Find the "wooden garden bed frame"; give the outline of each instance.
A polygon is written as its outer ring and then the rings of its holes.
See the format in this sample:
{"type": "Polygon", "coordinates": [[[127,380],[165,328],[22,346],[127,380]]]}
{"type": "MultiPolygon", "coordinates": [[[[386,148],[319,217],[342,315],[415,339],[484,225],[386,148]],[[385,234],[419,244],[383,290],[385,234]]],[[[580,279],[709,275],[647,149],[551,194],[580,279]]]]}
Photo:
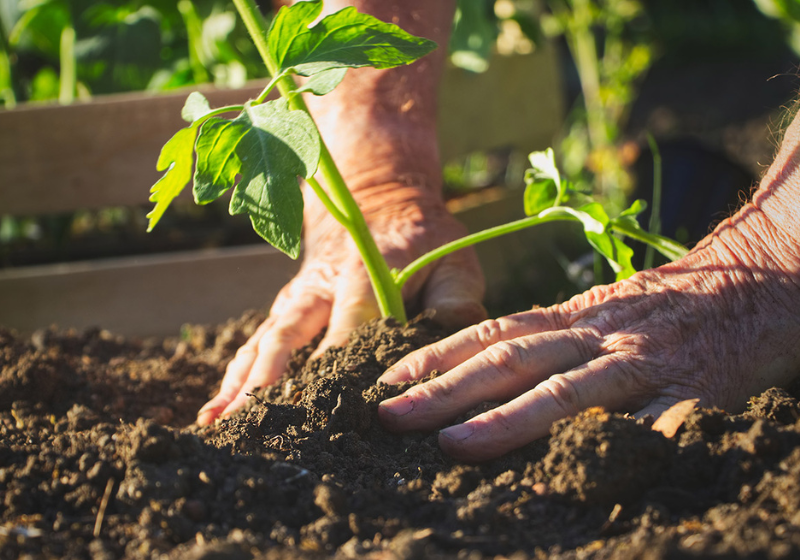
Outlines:
{"type": "MultiPolygon", "coordinates": [[[[176,334],[183,323],[217,323],[253,307],[265,307],[300,265],[265,245],[116,258],[71,263],[0,269],[0,325],[28,332],[52,324],[80,328],[98,325],[120,334],[144,336],[176,334]]],[[[26,216],[147,203],[149,187],[161,176],[154,168],[161,146],[182,125],[180,114],[187,92],[165,95],[114,95],[71,106],[30,106],[0,112],[0,215],[26,216]]],[[[440,143],[443,159],[479,150],[508,146],[531,150],[548,147],[562,124],[563,107],[555,52],[541,48],[533,55],[496,57],[485,74],[472,74],[453,68],[445,73],[440,101],[440,143]]],[[[471,231],[521,216],[520,194],[456,212],[471,231]]],[[[495,242],[478,250],[486,265],[489,288],[499,285],[518,254],[505,255],[495,242]]],[[[242,90],[203,90],[213,106],[234,104],[260,93],[263,84],[254,84],[242,90]]]]}

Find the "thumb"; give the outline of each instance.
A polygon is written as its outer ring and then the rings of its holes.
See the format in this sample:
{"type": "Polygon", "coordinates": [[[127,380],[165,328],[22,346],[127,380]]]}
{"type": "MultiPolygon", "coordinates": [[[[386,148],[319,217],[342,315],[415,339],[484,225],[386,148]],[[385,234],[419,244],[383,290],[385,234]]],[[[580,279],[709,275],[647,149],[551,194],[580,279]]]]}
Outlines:
{"type": "Polygon", "coordinates": [[[436,310],[435,320],[447,328],[459,329],[477,323],[487,318],[487,312],[482,302],[485,289],[484,278],[474,253],[468,250],[462,250],[445,257],[431,273],[424,286],[422,301],[424,308],[436,310]]]}
{"type": "Polygon", "coordinates": [[[363,272],[360,274],[342,274],[337,284],[328,327],[325,335],[311,357],[314,358],[320,356],[328,347],[344,345],[353,331],[358,327],[372,319],[381,316],[370,282],[363,272]]]}

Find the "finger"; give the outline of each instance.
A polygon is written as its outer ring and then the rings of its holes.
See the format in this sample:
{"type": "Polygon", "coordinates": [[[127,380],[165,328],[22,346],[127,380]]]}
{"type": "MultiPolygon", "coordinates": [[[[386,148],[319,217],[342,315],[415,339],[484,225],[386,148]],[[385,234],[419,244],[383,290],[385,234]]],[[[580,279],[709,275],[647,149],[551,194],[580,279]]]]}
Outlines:
{"type": "Polygon", "coordinates": [[[214,399],[221,403],[227,401],[220,415],[225,416],[242,407],[246,402],[249,394],[257,388],[271,384],[283,374],[292,351],[310,342],[326,324],[330,311],[330,304],[324,297],[310,293],[300,297],[291,308],[284,309],[271,326],[258,340],[255,358],[243,381],[243,371],[233,372],[231,382],[222,386],[219,395],[214,399]]]}
{"type": "Polygon", "coordinates": [[[444,451],[458,459],[471,462],[487,460],[499,456],[548,434],[553,423],[563,418],[575,415],[581,410],[594,406],[601,406],[609,410],[620,410],[637,401],[639,406],[644,402],[646,390],[638,380],[638,376],[615,355],[608,355],[592,361],[565,373],[552,376],[518,398],[460,424],[441,430],[438,441],[444,451]]]}
{"type": "Polygon", "coordinates": [[[222,412],[232,399],[231,395],[235,395],[246,380],[258,353],[257,348],[258,342],[275,322],[275,316],[271,316],[263,321],[243,346],[239,348],[234,357],[228,364],[219,390],[216,396],[207,403],[198,411],[196,423],[202,426],[212,423],[222,412]]]}
{"type": "Polygon", "coordinates": [[[427,279],[422,297],[423,309],[434,309],[436,321],[448,328],[460,329],[477,323],[487,318],[486,309],[482,304],[485,288],[484,277],[473,252],[461,250],[447,257],[438,264],[427,279]]]}
{"type": "Polygon", "coordinates": [[[372,319],[380,316],[380,312],[369,280],[361,270],[354,274],[343,274],[337,284],[328,328],[324,337],[311,357],[315,358],[322,354],[328,347],[344,345],[354,330],[361,325],[372,319]]]}
{"type": "Polygon", "coordinates": [[[497,343],[449,372],[428,382],[411,388],[402,395],[379,404],[381,418],[387,428],[399,431],[435,428],[486,401],[503,401],[529,390],[555,373],[568,370],[591,359],[599,347],[598,341],[584,332],[572,329],[540,334],[497,343]]]}
{"type": "Polygon", "coordinates": [[[547,331],[553,331],[559,328],[552,315],[544,310],[535,310],[484,321],[410,354],[386,371],[377,381],[389,384],[424,378],[433,370],[448,371],[490,347],[498,342],[547,331]]]}

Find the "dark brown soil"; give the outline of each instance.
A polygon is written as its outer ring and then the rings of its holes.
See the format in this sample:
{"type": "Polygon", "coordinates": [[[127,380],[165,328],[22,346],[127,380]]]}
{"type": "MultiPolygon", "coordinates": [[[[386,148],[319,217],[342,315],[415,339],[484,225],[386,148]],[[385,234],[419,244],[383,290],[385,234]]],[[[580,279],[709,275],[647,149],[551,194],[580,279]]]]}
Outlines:
{"type": "Polygon", "coordinates": [[[304,365],[309,350],[297,354],[283,380],[259,394],[242,415],[204,430],[190,426],[195,411],[213,393],[228,360],[262,318],[251,313],[220,328],[189,328],[181,341],[127,341],[103,331],[65,334],[46,329],[25,340],[0,329],[0,558],[157,558],[220,559],[337,557],[342,558],[627,558],[742,557],[793,558],[800,554],[800,403],[791,393],[775,388],[754,399],[746,415],[732,416],[716,410],[695,410],[671,440],[651,430],[648,423],[594,409],[555,425],[550,440],[535,443],[500,460],[480,465],[457,464],[439,451],[434,433],[395,435],[383,431],[376,417],[377,402],[402,390],[373,383],[385,368],[410,350],[442,335],[427,319],[403,328],[375,323],[356,333],[351,344],[304,365]]]}

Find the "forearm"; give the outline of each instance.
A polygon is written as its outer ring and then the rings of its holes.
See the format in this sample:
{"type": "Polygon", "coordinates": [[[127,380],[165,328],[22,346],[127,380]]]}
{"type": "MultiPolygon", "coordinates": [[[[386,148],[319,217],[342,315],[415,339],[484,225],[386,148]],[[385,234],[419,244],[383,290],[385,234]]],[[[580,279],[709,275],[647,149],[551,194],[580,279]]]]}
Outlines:
{"type": "Polygon", "coordinates": [[[800,118],[796,118],[787,130],[780,149],[774,161],[760,183],[751,200],[733,216],[720,224],[709,241],[712,245],[721,242],[726,244],[739,263],[749,268],[755,274],[768,274],[777,273],[783,275],[788,287],[800,288],[800,118]]]}
{"type": "Polygon", "coordinates": [[[454,7],[452,0],[432,2],[424,0],[391,1],[381,0],[327,0],[325,4],[325,12],[333,12],[351,5],[384,21],[395,23],[410,33],[432,39],[440,45],[438,49],[414,64],[389,70],[360,69],[348,71],[346,78],[335,91],[324,97],[307,96],[306,100],[333,157],[346,179],[349,187],[359,199],[384,198],[382,190],[389,189],[395,198],[414,196],[417,191],[438,193],[441,187],[440,176],[441,171],[436,134],[436,104],[439,81],[446,54],[446,48],[454,7]],[[367,196],[361,196],[363,191],[369,191],[367,196]]]}

